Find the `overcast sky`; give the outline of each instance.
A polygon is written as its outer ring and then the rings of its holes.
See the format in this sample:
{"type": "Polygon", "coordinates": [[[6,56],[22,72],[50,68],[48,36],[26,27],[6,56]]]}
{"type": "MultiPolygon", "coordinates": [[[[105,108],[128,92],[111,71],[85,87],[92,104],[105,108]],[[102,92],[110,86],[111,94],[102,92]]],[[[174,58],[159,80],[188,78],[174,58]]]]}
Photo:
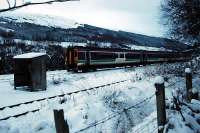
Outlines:
{"type": "Polygon", "coordinates": [[[71,19],[76,21],[80,23],[89,24],[96,26],[117,30],[121,30],[138,33],[149,35],[158,36],[164,36],[164,27],[159,23],[160,19],[160,0],[79,0],[81,1],[71,2],[59,3],[48,5],[30,6],[16,11],[19,12],[43,14],[54,15],[71,19]]]}

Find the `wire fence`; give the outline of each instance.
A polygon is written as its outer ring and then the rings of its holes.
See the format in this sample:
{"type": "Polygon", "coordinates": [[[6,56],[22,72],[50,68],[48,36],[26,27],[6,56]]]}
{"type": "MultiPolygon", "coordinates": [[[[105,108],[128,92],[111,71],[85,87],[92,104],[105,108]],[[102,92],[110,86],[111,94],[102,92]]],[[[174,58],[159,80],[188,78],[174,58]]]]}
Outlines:
{"type": "Polygon", "coordinates": [[[151,97],[146,98],[143,100],[127,108],[124,108],[122,111],[111,114],[106,117],[102,119],[89,124],[88,126],[77,131],[74,133],[78,133],[83,132],[93,127],[97,127],[96,126],[104,123],[118,116],[123,113],[124,113],[129,110],[131,110],[135,108],[139,108],[141,104],[142,105],[143,103],[147,103],[156,95],[154,94],[150,96],[151,97]]]}
{"type": "MultiPolygon", "coordinates": [[[[74,94],[76,94],[86,92],[93,90],[99,89],[105,87],[121,83],[125,82],[130,80],[131,79],[127,79],[125,80],[119,81],[103,85],[102,85],[95,87],[90,88],[76,91],[71,92],[62,94],[49,97],[39,99],[26,102],[16,104],[2,107],[1,106],[0,111],[2,111],[7,108],[12,108],[17,107],[23,104],[24,105],[31,104],[35,102],[38,102],[50,99],[53,99],[59,97],[63,97],[67,95],[70,96],[74,94]]],[[[5,117],[0,119],[0,121],[10,119],[8,118],[14,117],[16,118],[24,115],[28,113],[29,112],[36,112],[40,110],[41,109],[35,109],[30,111],[29,111],[19,114],[11,116],[5,117]]]]}
{"type": "Polygon", "coordinates": [[[147,122],[147,123],[137,127],[133,128],[132,132],[135,133],[153,133],[157,132],[158,127],[157,124],[157,117],[156,117],[151,120],[147,122]]]}
{"type": "MultiPolygon", "coordinates": [[[[143,103],[147,103],[156,95],[154,94],[147,98],[146,98],[139,102],[127,108],[125,108],[120,112],[115,113],[111,114],[104,118],[99,120],[96,120],[92,123],[88,124],[88,126],[77,131],[74,133],[78,133],[83,132],[97,126],[107,122],[108,121],[115,118],[129,110],[131,110],[135,108],[139,108],[143,103]]],[[[91,91],[92,90],[94,90],[108,86],[114,85],[117,84],[131,80],[132,79],[128,79],[120,81],[119,81],[107,84],[81,90],[79,90],[63,94],[53,96],[39,99],[30,101],[17,104],[3,107],[0,108],[0,112],[1,111],[7,108],[12,108],[25,104],[25,105],[30,104],[34,102],[39,102],[45,100],[51,99],[59,97],[63,97],[67,95],[70,96],[74,94],[91,91]]],[[[153,133],[157,132],[158,127],[157,124],[157,118],[153,118],[152,120],[138,127],[133,128],[133,132],[136,133],[153,133]]],[[[17,118],[18,117],[23,116],[31,112],[33,113],[34,112],[40,111],[39,107],[38,109],[36,109],[22,113],[16,115],[5,117],[0,119],[0,121],[6,120],[13,117],[17,118]]],[[[166,88],[174,86],[177,83],[182,81],[182,79],[181,79],[166,86],[166,88]]],[[[9,80],[7,79],[0,79],[1,80],[9,80]]]]}

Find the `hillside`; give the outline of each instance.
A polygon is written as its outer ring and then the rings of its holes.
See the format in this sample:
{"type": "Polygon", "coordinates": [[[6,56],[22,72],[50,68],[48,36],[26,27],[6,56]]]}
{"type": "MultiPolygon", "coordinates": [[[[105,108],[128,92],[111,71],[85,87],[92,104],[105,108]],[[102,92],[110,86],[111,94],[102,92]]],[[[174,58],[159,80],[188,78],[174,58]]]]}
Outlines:
{"type": "Polygon", "coordinates": [[[57,17],[43,16],[12,13],[5,13],[0,15],[0,36],[3,36],[3,38],[10,39],[26,40],[35,41],[44,41],[65,42],[84,43],[90,45],[100,46],[104,44],[110,44],[111,47],[126,48],[130,48],[133,46],[138,46],[153,47],[165,49],[176,50],[183,50],[188,48],[188,46],[172,40],[164,38],[154,37],[122,31],[115,31],[97,27],[85,24],[80,24],[74,21],[66,19],[62,19],[57,17]],[[12,31],[13,34],[9,35],[4,33],[9,31],[12,31]]]}

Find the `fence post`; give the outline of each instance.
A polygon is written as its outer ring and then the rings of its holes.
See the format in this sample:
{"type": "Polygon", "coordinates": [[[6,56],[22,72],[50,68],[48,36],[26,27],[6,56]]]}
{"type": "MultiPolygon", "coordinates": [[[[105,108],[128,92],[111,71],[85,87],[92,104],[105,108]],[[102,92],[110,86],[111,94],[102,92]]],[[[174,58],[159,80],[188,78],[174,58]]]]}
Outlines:
{"type": "Polygon", "coordinates": [[[54,110],[54,116],[56,131],[56,133],[69,133],[69,128],[67,122],[65,122],[64,118],[64,114],[63,110],[54,110]]]}
{"type": "Polygon", "coordinates": [[[157,76],[159,77],[156,77],[155,85],[156,89],[156,98],[157,114],[157,119],[158,129],[158,133],[163,133],[164,127],[164,126],[166,123],[166,114],[165,105],[166,107],[165,102],[165,90],[164,81],[163,77],[157,76]]]}
{"type": "Polygon", "coordinates": [[[185,70],[186,80],[186,93],[187,101],[190,102],[191,102],[192,96],[192,73],[190,68],[186,68],[185,70]]]}

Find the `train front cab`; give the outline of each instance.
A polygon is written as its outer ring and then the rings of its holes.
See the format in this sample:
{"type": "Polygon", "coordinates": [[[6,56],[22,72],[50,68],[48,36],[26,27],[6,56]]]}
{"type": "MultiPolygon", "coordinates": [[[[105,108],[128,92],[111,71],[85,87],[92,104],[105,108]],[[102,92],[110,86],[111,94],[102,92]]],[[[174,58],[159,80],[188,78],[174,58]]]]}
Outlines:
{"type": "Polygon", "coordinates": [[[67,48],[66,56],[65,57],[65,61],[66,67],[68,71],[78,71],[77,62],[78,64],[78,50],[73,48],[69,48],[71,47],[67,48]]]}

